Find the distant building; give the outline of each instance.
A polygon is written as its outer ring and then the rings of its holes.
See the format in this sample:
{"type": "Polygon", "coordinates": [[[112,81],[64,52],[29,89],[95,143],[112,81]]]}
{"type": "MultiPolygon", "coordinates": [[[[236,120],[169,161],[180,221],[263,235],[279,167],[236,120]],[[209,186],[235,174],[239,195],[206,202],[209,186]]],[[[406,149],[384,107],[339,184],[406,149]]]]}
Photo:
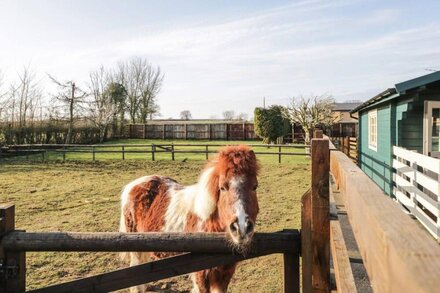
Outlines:
{"type": "Polygon", "coordinates": [[[331,137],[347,137],[345,136],[356,137],[357,135],[357,130],[358,126],[357,113],[352,115],[349,112],[356,108],[363,103],[360,102],[343,102],[339,103],[334,103],[333,110],[334,123],[332,127],[331,137]]]}

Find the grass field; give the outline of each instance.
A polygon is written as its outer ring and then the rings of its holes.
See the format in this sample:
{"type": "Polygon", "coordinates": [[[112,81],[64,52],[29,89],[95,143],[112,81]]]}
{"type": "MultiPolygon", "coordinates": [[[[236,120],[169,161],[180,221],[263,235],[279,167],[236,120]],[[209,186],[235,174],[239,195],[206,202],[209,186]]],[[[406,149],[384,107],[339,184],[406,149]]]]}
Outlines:
{"type": "MultiPolygon", "coordinates": [[[[125,160],[152,160],[151,149],[151,144],[160,145],[169,145],[174,143],[176,152],[175,157],[176,161],[188,160],[201,161],[205,160],[205,153],[190,154],[188,153],[179,153],[179,151],[205,151],[205,146],[198,146],[200,145],[209,144],[209,151],[216,151],[222,147],[216,145],[241,144],[245,143],[252,146],[255,152],[261,152],[278,153],[279,147],[273,147],[257,146],[262,143],[259,141],[220,141],[198,140],[159,140],[137,139],[126,139],[124,140],[110,141],[103,144],[103,147],[96,146],[94,151],[114,151],[116,152],[98,153],[94,154],[97,161],[117,160],[122,160],[122,147],[118,145],[125,145],[125,160]],[[177,144],[189,144],[189,146],[180,146],[177,144]],[[140,147],[135,145],[150,145],[140,147]],[[138,153],[129,153],[129,151],[135,151],[138,153]]],[[[90,162],[93,158],[92,149],[87,147],[87,153],[78,152],[70,153],[66,153],[66,161],[72,161],[85,160],[90,162]]],[[[281,162],[292,163],[305,163],[304,156],[298,156],[284,155],[281,162]]],[[[45,160],[52,161],[63,161],[63,156],[61,152],[49,151],[45,156],[45,160]]],[[[155,150],[160,151],[155,154],[155,160],[171,160],[171,153],[157,147],[155,150]]],[[[297,145],[294,147],[287,146],[282,148],[282,152],[289,153],[297,153],[301,154],[305,153],[304,147],[297,145]]],[[[262,162],[278,162],[278,155],[273,155],[259,155],[262,162]]],[[[41,161],[43,157],[39,154],[28,157],[32,161],[41,161]]],[[[9,159],[8,161],[29,160],[24,156],[9,159]]],[[[72,148],[69,150],[86,150],[82,147],[78,148],[72,148]]]]}
{"type": "MultiPolygon", "coordinates": [[[[152,162],[148,160],[100,160],[94,163],[89,160],[68,161],[64,163],[50,161],[45,163],[20,161],[12,162],[4,162],[0,164],[0,202],[14,202],[16,206],[17,229],[32,231],[117,231],[119,215],[119,193],[123,185],[136,178],[148,174],[161,174],[170,176],[185,184],[193,184],[204,164],[204,155],[199,159],[192,158],[182,163],[183,158],[174,162],[165,159],[152,162]]],[[[284,162],[279,165],[275,157],[261,157],[262,167],[258,192],[260,209],[256,230],[262,232],[272,232],[287,228],[300,228],[300,197],[310,186],[310,169],[308,159],[296,156],[294,162],[284,162]]],[[[127,266],[120,262],[116,253],[27,253],[27,275],[28,289],[34,288],[91,275],[127,266]]],[[[273,255],[243,262],[239,267],[231,283],[230,292],[280,292],[282,288],[282,255],[273,255]]],[[[152,284],[151,290],[165,292],[187,292],[191,287],[191,281],[184,276],[152,284]]]]}

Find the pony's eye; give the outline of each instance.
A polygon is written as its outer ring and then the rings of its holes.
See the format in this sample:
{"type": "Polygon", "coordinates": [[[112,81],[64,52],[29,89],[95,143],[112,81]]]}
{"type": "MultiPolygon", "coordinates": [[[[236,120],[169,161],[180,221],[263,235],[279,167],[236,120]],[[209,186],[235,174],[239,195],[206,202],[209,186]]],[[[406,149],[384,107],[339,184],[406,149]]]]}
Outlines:
{"type": "Polygon", "coordinates": [[[224,185],[219,189],[222,191],[227,191],[229,189],[228,185],[224,185]]]}

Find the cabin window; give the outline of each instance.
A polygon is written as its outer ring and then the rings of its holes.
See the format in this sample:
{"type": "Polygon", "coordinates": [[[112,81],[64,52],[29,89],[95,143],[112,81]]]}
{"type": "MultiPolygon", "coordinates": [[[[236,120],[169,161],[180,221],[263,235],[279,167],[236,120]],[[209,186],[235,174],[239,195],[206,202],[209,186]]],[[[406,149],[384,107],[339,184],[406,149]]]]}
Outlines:
{"type": "Polygon", "coordinates": [[[377,151],[377,110],[373,110],[368,113],[368,140],[369,148],[375,151],[377,151]]]}

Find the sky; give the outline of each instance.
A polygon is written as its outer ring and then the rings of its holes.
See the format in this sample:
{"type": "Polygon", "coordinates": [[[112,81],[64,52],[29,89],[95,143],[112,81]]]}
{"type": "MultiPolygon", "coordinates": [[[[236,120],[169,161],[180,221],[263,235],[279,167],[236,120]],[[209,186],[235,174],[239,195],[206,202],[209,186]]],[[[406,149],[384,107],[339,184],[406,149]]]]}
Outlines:
{"type": "Polygon", "coordinates": [[[162,118],[178,118],[181,110],[190,110],[194,118],[221,118],[223,111],[232,110],[252,117],[253,109],[262,105],[265,96],[266,106],[274,104],[287,105],[292,97],[329,94],[337,101],[365,100],[397,83],[440,69],[440,1],[319,0],[303,1],[182,1],[116,1],[16,0],[10,1],[0,0],[0,68],[6,84],[17,78],[17,73],[28,65],[36,74],[41,85],[50,93],[52,85],[47,73],[61,80],[74,80],[86,88],[89,72],[103,65],[111,69],[118,61],[135,56],[145,57],[155,66],[159,66],[165,75],[162,89],[158,97],[162,118]]]}

